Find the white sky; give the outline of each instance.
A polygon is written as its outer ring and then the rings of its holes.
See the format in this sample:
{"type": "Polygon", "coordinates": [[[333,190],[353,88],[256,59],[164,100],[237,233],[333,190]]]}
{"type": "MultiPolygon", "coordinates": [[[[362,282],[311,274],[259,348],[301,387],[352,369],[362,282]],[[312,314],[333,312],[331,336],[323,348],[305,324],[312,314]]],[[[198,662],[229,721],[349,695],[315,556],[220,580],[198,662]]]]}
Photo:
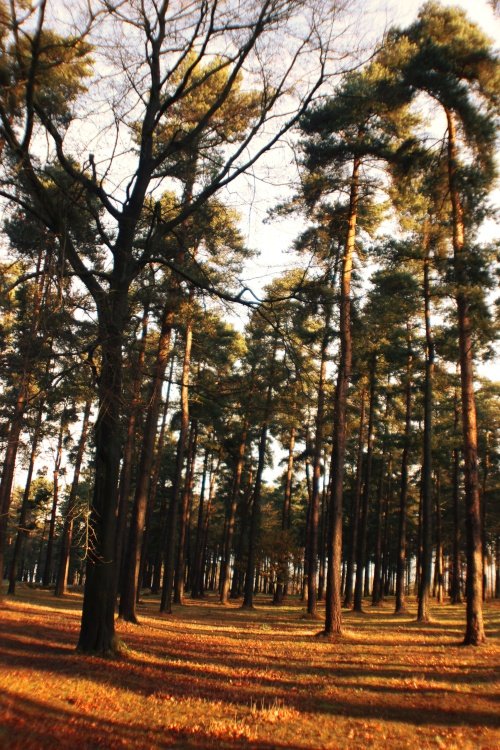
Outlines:
{"type": "MultiPolygon", "coordinates": [[[[268,183],[264,184],[262,180],[267,175],[257,168],[260,178],[253,181],[248,178],[246,185],[240,182],[229,187],[228,194],[229,202],[239,209],[243,216],[242,229],[246,236],[248,246],[260,252],[260,257],[249,265],[244,277],[250,287],[259,293],[264,285],[287,268],[294,265],[292,257],[286,253],[303,227],[300,219],[263,224],[268,209],[288,195],[290,183],[295,173],[291,151],[279,145],[274,152],[274,169],[267,177],[268,183]]],[[[402,27],[409,25],[415,18],[419,9],[424,3],[419,0],[403,0],[399,2],[385,3],[378,0],[371,0],[367,4],[366,18],[374,41],[380,40],[385,28],[396,25],[402,27]]],[[[500,18],[495,16],[489,3],[484,0],[441,0],[441,5],[458,6],[464,8],[470,18],[483,27],[494,41],[500,40],[500,18]]],[[[495,194],[496,202],[500,203],[500,194],[497,190],[495,194]]]]}

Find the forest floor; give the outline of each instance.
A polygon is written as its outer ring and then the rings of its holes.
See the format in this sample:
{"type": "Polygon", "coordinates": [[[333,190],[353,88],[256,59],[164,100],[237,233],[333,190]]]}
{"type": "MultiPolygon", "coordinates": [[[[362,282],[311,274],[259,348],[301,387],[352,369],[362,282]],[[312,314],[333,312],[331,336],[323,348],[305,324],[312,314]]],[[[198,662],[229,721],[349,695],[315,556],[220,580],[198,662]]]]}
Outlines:
{"type": "Polygon", "coordinates": [[[339,642],[316,637],[323,622],[305,619],[301,603],[293,599],[276,609],[267,598],[258,597],[254,611],[242,610],[237,603],[224,608],[213,598],[187,602],[169,617],[158,614],[158,599],[145,597],[140,607],[141,626],[118,622],[118,633],[128,647],[123,656],[112,660],[76,654],[82,595],[73,593],[59,601],[49,592],[21,585],[15,598],[6,596],[0,605],[0,748],[70,748],[78,750],[132,748],[165,748],[344,749],[442,748],[446,750],[500,750],[500,602],[486,604],[487,644],[482,648],[461,647],[465,614],[462,606],[432,606],[433,623],[423,626],[416,623],[413,615],[394,617],[391,600],[377,608],[367,607],[363,616],[345,612],[345,634],[339,642]]]}

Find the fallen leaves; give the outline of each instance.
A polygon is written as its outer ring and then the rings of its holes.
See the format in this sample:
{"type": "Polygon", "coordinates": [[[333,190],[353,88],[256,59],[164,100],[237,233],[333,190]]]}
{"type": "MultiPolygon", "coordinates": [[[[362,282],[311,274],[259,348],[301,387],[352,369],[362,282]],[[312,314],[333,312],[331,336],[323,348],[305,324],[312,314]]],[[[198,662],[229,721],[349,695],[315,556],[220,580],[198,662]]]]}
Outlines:
{"type": "MultiPolygon", "coordinates": [[[[110,748],[239,748],[243,747],[340,750],[366,747],[383,750],[402,748],[471,750],[500,747],[497,713],[498,687],[495,670],[500,652],[498,641],[491,637],[484,648],[471,650],[458,647],[457,638],[460,611],[455,607],[440,607],[439,620],[428,627],[416,626],[411,617],[395,621],[386,610],[371,611],[361,618],[346,614],[347,636],[335,643],[314,637],[318,627],[300,618],[300,603],[291,601],[282,610],[261,599],[251,615],[235,607],[218,607],[214,600],[192,603],[176,611],[171,619],[157,615],[157,602],[151,597],[141,609],[141,626],[118,623],[118,631],[129,647],[123,658],[109,661],[74,653],[79,616],[75,599],[55,603],[46,592],[29,592],[30,599],[9,600],[0,613],[0,722],[9,732],[0,731],[0,746],[7,748],[110,748]]],[[[487,606],[490,630],[500,622],[499,603],[487,606]]]]}

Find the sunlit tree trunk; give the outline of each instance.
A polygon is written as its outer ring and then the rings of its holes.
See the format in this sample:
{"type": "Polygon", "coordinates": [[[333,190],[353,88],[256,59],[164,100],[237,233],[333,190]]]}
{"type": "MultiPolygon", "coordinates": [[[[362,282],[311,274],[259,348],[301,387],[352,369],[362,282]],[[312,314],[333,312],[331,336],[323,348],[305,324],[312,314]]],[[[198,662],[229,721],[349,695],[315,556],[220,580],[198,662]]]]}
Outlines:
{"type": "Polygon", "coordinates": [[[363,448],[364,432],[365,410],[365,388],[363,388],[360,396],[361,400],[358,436],[358,441],[355,485],[351,511],[351,535],[347,561],[346,580],[344,599],[344,607],[351,608],[353,604],[353,581],[359,525],[359,519],[363,465],[363,448]]]}
{"type": "Polygon", "coordinates": [[[477,424],[474,388],[472,327],[470,305],[467,293],[468,282],[465,259],[465,241],[463,213],[457,182],[457,157],[456,128],[453,114],[447,110],[448,134],[448,172],[453,224],[453,244],[459,336],[459,354],[461,381],[463,443],[464,461],[466,524],[467,569],[466,586],[466,630],[464,638],[464,645],[478,645],[485,641],[482,602],[483,567],[481,531],[481,516],[479,488],[477,441],[477,424]]]}
{"type": "Polygon", "coordinates": [[[366,458],[364,483],[362,495],[361,513],[356,558],[356,569],[353,610],[357,612],[362,612],[364,583],[363,576],[366,564],[366,556],[369,502],[370,495],[373,453],[373,438],[375,407],[376,380],[377,354],[374,350],[371,355],[369,393],[369,409],[367,443],[367,454],[366,458]]]}
{"type": "Polygon", "coordinates": [[[355,247],[357,214],[359,195],[359,180],[360,158],[354,158],[351,180],[348,228],[342,263],[340,298],[340,356],[334,402],[333,450],[331,467],[332,484],[328,540],[328,561],[325,624],[325,635],[340,634],[342,629],[341,602],[342,529],[344,467],[346,436],[347,397],[351,374],[352,356],[351,311],[351,281],[353,258],[355,247]]]}

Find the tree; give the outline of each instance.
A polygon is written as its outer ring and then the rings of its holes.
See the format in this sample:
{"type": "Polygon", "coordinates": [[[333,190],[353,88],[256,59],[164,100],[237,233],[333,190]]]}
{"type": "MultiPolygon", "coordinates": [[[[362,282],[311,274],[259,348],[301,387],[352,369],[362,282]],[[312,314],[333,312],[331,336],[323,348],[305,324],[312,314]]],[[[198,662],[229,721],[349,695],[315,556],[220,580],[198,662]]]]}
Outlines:
{"type": "Polygon", "coordinates": [[[0,12],[3,86],[0,104],[0,141],[4,155],[1,195],[30,208],[57,238],[73,271],[87,288],[94,301],[99,329],[99,415],[95,427],[95,480],[91,516],[94,544],[88,558],[79,650],[106,654],[117,649],[114,629],[116,512],[119,466],[122,442],[120,434],[124,332],[128,316],[130,285],[154,256],[168,265],[173,259],[162,254],[159,240],[180,228],[214,193],[251,167],[294,123],[324,79],[328,54],[328,31],[336,17],[336,6],[298,1],[268,0],[223,4],[208,2],[186,6],[183,2],[114,6],[104,2],[94,9],[82,2],[80,32],[64,36],[55,34],[47,0],[32,6],[14,2],[0,12]],[[260,80],[258,104],[244,133],[236,144],[223,133],[223,156],[210,163],[187,202],[180,197],[174,212],[165,216],[156,200],[146,200],[164,178],[176,179],[176,168],[208,134],[218,135],[219,117],[247,68],[260,80]],[[76,240],[67,192],[61,190],[61,179],[43,172],[47,158],[54,160],[83,199],[84,214],[107,261],[105,267],[76,240]],[[89,155],[79,130],[89,82],[110,104],[109,111],[100,114],[99,129],[105,137],[89,155]],[[311,75],[293,112],[288,117],[281,106],[292,86],[309,69],[308,54],[319,63],[319,75],[311,75]],[[195,115],[170,131],[164,124],[177,121],[181,103],[198,92],[205,94],[195,115]],[[131,144],[124,164],[117,153],[106,152],[107,126],[116,128],[115,140],[131,144]],[[49,154],[39,162],[37,136],[41,128],[49,145],[49,154]],[[126,170],[124,190],[115,191],[115,177],[126,170]],[[276,116],[280,122],[270,135],[266,135],[267,124],[276,116]],[[81,164],[74,160],[71,148],[81,154],[81,164]],[[113,88],[103,92],[104,83],[113,79],[113,88]],[[105,50],[98,45],[103,35],[108,39],[105,50]],[[99,76],[99,64],[106,66],[106,76],[99,76]],[[294,20],[300,14],[300,31],[294,20]]]}
{"type": "Polygon", "coordinates": [[[451,208],[454,284],[459,334],[463,443],[465,465],[467,554],[467,620],[464,644],[477,646],[485,640],[482,612],[482,583],[483,579],[480,506],[477,445],[477,422],[474,392],[474,297],[469,279],[472,258],[471,249],[474,230],[482,213],[485,195],[494,175],[495,118],[499,111],[498,97],[500,68],[490,41],[475,24],[468,20],[465,13],[457,8],[444,8],[430,1],[421,9],[416,22],[406,30],[390,32],[389,41],[394,43],[403,81],[414,95],[423,91],[441,106],[446,120],[444,143],[446,147],[449,197],[451,208]]]}
{"type": "Polygon", "coordinates": [[[345,228],[345,238],[340,276],[340,319],[339,328],[340,346],[334,404],[333,448],[331,473],[332,481],[328,538],[328,567],[325,634],[340,634],[341,629],[342,500],[345,451],[347,398],[352,366],[351,307],[351,280],[359,205],[374,186],[363,185],[361,171],[363,159],[390,159],[406,133],[412,118],[402,118],[403,111],[395,106],[395,102],[380,97],[379,82],[382,70],[373,65],[365,71],[347,76],[333,98],[309,113],[300,121],[303,132],[309,135],[309,140],[305,142],[306,164],[310,177],[307,187],[313,199],[344,186],[350,195],[345,228]],[[345,169],[349,164],[350,176],[345,180],[345,169]]]}

